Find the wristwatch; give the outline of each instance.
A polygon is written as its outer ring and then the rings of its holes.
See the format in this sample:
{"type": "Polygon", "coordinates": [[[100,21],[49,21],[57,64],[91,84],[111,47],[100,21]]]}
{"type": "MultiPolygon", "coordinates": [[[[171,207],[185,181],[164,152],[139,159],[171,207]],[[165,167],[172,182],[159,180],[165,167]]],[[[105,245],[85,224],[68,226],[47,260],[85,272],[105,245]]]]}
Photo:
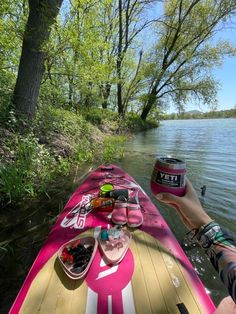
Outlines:
{"type": "Polygon", "coordinates": [[[202,248],[206,249],[209,248],[214,241],[219,231],[221,231],[221,228],[218,223],[217,223],[213,221],[205,225],[203,225],[198,231],[195,236],[196,236],[197,241],[198,241],[202,248]]]}

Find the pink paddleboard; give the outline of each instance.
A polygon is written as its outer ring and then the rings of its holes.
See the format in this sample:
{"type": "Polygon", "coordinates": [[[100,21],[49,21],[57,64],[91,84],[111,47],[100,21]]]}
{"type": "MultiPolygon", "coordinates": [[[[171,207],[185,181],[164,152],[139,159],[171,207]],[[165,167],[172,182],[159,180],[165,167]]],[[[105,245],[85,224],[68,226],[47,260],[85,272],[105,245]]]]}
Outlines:
{"type": "Polygon", "coordinates": [[[215,307],[192,266],[172,232],[156,207],[137,182],[119,167],[112,165],[108,167],[101,166],[91,173],[71,197],[51,231],[45,243],[41,249],[24,282],[9,313],[82,313],[117,314],[130,313],[200,313],[209,314],[214,313],[215,307]],[[103,183],[112,183],[115,189],[128,189],[130,197],[137,197],[143,211],[143,224],[137,228],[127,228],[131,234],[131,238],[128,249],[119,263],[111,264],[104,258],[102,250],[98,247],[86,275],[77,280],[69,278],[58,259],[58,251],[66,243],[75,238],[93,237],[97,239],[102,229],[112,227],[111,212],[92,209],[89,205],[92,198],[98,196],[99,188],[103,183]]]}

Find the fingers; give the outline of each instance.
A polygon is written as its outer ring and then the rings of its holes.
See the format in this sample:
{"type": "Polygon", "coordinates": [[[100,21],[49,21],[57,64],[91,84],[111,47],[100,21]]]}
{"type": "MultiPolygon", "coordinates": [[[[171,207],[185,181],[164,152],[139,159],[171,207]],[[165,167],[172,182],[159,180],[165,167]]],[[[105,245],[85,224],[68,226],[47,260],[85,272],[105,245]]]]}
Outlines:
{"type": "Polygon", "coordinates": [[[160,193],[156,195],[156,198],[160,201],[169,204],[174,204],[183,205],[183,203],[184,197],[189,197],[189,198],[193,197],[196,198],[197,196],[195,190],[192,185],[190,181],[186,177],[186,192],[185,196],[183,197],[179,197],[173,194],[169,193],[160,193]]]}
{"type": "Polygon", "coordinates": [[[183,205],[183,200],[182,198],[169,193],[161,193],[156,195],[157,200],[169,205],[175,209],[177,211],[185,225],[187,226],[187,228],[191,229],[194,227],[190,220],[187,217],[183,212],[181,209],[182,209],[183,205]]]}
{"type": "Polygon", "coordinates": [[[188,179],[187,177],[186,180],[186,192],[185,196],[190,195],[195,195],[193,196],[197,197],[197,194],[192,184],[188,179]]]}
{"type": "Polygon", "coordinates": [[[178,206],[178,207],[182,205],[182,201],[181,197],[179,197],[170,193],[160,193],[155,196],[157,199],[158,200],[167,204],[173,204],[178,206]]]}
{"type": "Polygon", "coordinates": [[[176,209],[177,211],[188,228],[197,228],[197,229],[203,225],[212,221],[211,217],[204,211],[201,204],[196,192],[191,183],[187,178],[186,181],[186,193],[183,197],[179,197],[173,194],[169,193],[161,193],[156,195],[157,200],[158,200],[176,209]]]}

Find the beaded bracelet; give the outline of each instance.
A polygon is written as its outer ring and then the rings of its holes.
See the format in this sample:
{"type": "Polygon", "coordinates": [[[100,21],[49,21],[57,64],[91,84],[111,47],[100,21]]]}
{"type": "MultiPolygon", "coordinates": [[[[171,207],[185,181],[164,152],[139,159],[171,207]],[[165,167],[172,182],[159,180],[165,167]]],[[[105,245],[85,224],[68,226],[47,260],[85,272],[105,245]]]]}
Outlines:
{"type": "Polygon", "coordinates": [[[185,237],[185,242],[189,245],[194,247],[195,246],[200,244],[203,248],[208,248],[213,242],[216,234],[220,229],[220,227],[214,220],[202,226],[198,229],[197,228],[193,229],[188,232],[187,233],[185,237]]]}

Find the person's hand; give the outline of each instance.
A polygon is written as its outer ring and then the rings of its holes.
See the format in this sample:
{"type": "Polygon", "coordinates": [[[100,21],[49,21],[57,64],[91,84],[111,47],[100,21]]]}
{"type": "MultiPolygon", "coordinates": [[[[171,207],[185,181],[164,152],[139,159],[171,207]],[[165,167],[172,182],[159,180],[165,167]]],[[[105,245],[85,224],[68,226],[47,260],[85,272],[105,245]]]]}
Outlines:
{"type": "Polygon", "coordinates": [[[200,202],[198,197],[190,181],[186,178],[186,193],[183,197],[179,197],[169,193],[160,193],[155,196],[157,200],[169,205],[177,210],[186,226],[190,229],[198,229],[205,224],[210,223],[212,220],[203,209],[200,202]]]}
{"type": "Polygon", "coordinates": [[[214,313],[215,314],[226,314],[224,313],[231,314],[235,314],[236,312],[236,305],[233,300],[231,296],[229,296],[224,298],[223,298],[219,305],[214,313]]]}

